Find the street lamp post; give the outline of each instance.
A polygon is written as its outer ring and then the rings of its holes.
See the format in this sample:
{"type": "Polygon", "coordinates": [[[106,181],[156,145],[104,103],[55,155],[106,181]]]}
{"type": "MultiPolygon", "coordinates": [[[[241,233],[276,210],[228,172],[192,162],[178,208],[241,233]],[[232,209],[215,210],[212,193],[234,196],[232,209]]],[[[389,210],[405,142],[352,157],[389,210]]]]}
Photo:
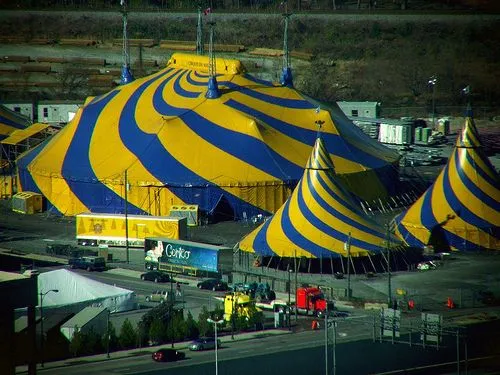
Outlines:
{"type": "Polygon", "coordinates": [[[392,295],[391,276],[391,272],[390,255],[391,257],[390,251],[391,253],[390,244],[390,239],[389,226],[390,225],[386,224],[386,231],[387,239],[386,243],[387,249],[387,262],[388,282],[388,300],[389,308],[392,308],[392,295]]]}
{"type": "Polygon", "coordinates": [[[57,289],[52,289],[45,292],[40,291],[42,292],[39,293],[40,297],[40,317],[41,337],[40,346],[41,358],[40,363],[41,361],[41,367],[44,367],[44,338],[43,317],[43,300],[46,295],[51,292],[57,293],[60,291],[57,289]]]}
{"type": "Polygon", "coordinates": [[[128,265],[130,260],[129,257],[129,243],[128,222],[128,187],[129,189],[128,180],[128,172],[126,168],[124,173],[125,185],[125,190],[124,194],[125,202],[125,226],[126,244],[125,242],[126,248],[126,262],[128,265]]]}
{"type": "Polygon", "coordinates": [[[215,375],[218,375],[218,350],[217,331],[217,325],[220,324],[224,323],[224,320],[215,320],[208,318],[207,317],[207,322],[214,324],[215,340],[215,375]]]}
{"type": "MultiPolygon", "coordinates": [[[[296,250],[294,250],[294,263],[295,281],[295,292],[297,295],[298,283],[298,277],[297,270],[298,272],[297,261],[297,257],[296,250]]],[[[298,319],[297,299],[296,297],[296,299],[295,304],[295,320],[297,323],[298,319]]]]}
{"type": "Polygon", "coordinates": [[[347,297],[349,301],[351,298],[351,282],[350,263],[350,258],[351,238],[351,232],[349,232],[348,240],[345,244],[345,249],[347,252],[347,297]]]}
{"type": "Polygon", "coordinates": [[[171,341],[171,347],[174,348],[174,329],[173,318],[174,304],[173,285],[173,280],[172,273],[170,273],[170,299],[169,297],[170,303],[170,318],[171,336],[172,334],[171,341]]]}
{"type": "Polygon", "coordinates": [[[432,128],[434,128],[435,116],[435,86],[437,82],[437,78],[434,76],[433,76],[429,79],[428,84],[432,86],[432,128]]]}
{"type": "Polygon", "coordinates": [[[336,375],[337,371],[336,352],[336,334],[337,336],[336,327],[337,322],[335,318],[328,320],[328,312],[325,316],[325,375],[329,375],[328,358],[328,331],[331,326],[333,328],[333,332],[332,355],[332,365],[333,375],[336,375]]]}
{"type": "Polygon", "coordinates": [[[107,358],[110,358],[110,337],[111,339],[110,330],[110,310],[108,306],[107,311],[107,321],[106,332],[107,336],[106,349],[107,358]]]}
{"type": "Polygon", "coordinates": [[[291,313],[290,315],[291,309],[291,274],[293,271],[289,267],[288,272],[288,314],[287,316],[288,320],[288,324],[289,332],[291,329],[291,313]]]}

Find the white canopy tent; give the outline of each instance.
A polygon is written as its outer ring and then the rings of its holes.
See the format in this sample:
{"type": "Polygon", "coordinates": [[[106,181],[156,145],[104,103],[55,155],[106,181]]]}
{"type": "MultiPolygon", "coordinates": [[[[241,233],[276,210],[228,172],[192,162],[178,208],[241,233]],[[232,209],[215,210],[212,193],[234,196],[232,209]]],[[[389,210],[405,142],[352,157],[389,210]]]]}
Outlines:
{"type": "Polygon", "coordinates": [[[50,292],[44,295],[43,300],[43,308],[46,309],[67,307],[68,309],[78,311],[85,307],[90,305],[108,308],[112,312],[118,312],[132,310],[136,308],[136,297],[133,291],[99,282],[86,277],[66,269],[61,269],[43,273],[38,276],[38,306],[40,306],[40,299],[43,294],[51,290],[58,290],[58,292],[50,292]]]}

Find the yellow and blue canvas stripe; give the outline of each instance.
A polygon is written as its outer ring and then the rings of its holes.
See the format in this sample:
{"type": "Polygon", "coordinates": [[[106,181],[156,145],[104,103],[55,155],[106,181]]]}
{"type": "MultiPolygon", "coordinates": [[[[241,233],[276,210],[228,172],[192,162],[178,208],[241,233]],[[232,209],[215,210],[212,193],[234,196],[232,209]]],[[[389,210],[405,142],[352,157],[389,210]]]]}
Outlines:
{"type": "Polygon", "coordinates": [[[441,227],[451,248],[462,251],[476,251],[482,249],[491,249],[495,244],[500,243],[499,235],[500,219],[500,179],[482,151],[477,131],[470,121],[466,121],[466,125],[459,137],[454,150],[446,166],[433,184],[424,194],[407,212],[400,215],[396,218],[397,228],[400,235],[409,245],[420,247],[427,245],[432,231],[437,227],[441,227]],[[415,214],[420,213],[420,218],[415,214]]]}
{"type": "MultiPolygon", "coordinates": [[[[141,132],[134,116],[137,104],[136,98],[143,97],[142,92],[150,82],[144,82],[144,87],[140,87],[137,92],[132,95],[123,109],[120,119],[120,136],[126,148],[139,157],[144,154],[146,147],[149,155],[155,157],[147,158],[141,157],[142,163],[148,171],[160,181],[166,182],[172,191],[182,199],[187,200],[185,193],[187,184],[193,187],[199,186],[220,192],[207,195],[203,198],[211,196],[217,197],[223,192],[210,181],[203,177],[197,171],[186,168],[185,163],[181,162],[178,157],[173,157],[168,148],[175,148],[175,144],[168,142],[162,143],[156,134],[145,134],[141,132]],[[162,163],[157,162],[162,159],[162,163]]],[[[268,157],[259,153],[262,143],[258,144],[254,139],[244,134],[228,131],[216,124],[210,122],[193,111],[189,111],[184,108],[175,107],[169,104],[161,91],[157,88],[153,95],[153,104],[157,112],[163,116],[175,117],[177,122],[181,123],[203,140],[211,147],[215,146],[230,155],[235,154],[238,159],[250,165],[259,164],[260,170],[265,170],[268,165],[268,157]]],[[[185,143],[189,143],[189,139],[185,139],[190,133],[185,130],[181,133],[185,136],[176,140],[185,143]]],[[[275,168],[271,173],[282,175],[283,171],[275,168]]],[[[190,151],[184,147],[184,151],[188,156],[190,151]]],[[[199,143],[201,139],[196,139],[193,144],[199,143]]],[[[213,209],[213,199],[209,209],[213,209]]],[[[158,87],[164,87],[164,83],[158,87]]]]}
{"type": "MultiPolygon", "coordinates": [[[[303,160],[294,153],[298,148],[288,150],[270,136],[272,125],[244,113],[227,111],[219,106],[227,99],[206,100],[203,95],[206,89],[207,75],[183,69],[168,68],[159,73],[114,90],[110,93],[89,101],[84,108],[59,168],[53,163],[48,168],[54,173],[61,172],[75,199],[80,200],[88,207],[99,206],[98,210],[112,210],[123,206],[123,192],[115,180],[122,178],[125,169],[130,168],[130,175],[137,179],[139,185],[145,180],[154,185],[164,186],[179,195],[179,199],[190,198],[192,194],[187,192],[190,187],[199,186],[212,191],[204,199],[216,205],[222,195],[227,195],[234,205],[241,207],[248,206],[251,211],[264,212],[252,203],[242,202],[240,197],[228,193],[229,189],[224,187],[242,183],[255,183],[270,181],[293,186],[301,175],[303,160]],[[211,151],[201,156],[201,162],[191,157],[193,149],[211,151]],[[203,156],[215,165],[208,166],[203,156]],[[232,119],[238,123],[231,128],[232,119]],[[76,161],[84,155],[83,162],[76,161]],[[224,173],[216,174],[218,168],[224,173]]],[[[308,118],[313,118],[312,105],[293,90],[253,83],[261,88],[244,87],[240,83],[250,80],[237,76],[221,76],[229,96],[238,95],[245,98],[247,104],[261,103],[263,108],[276,107],[281,114],[292,111],[311,112],[308,118]]],[[[312,123],[296,124],[284,122],[282,130],[289,135],[273,134],[304,145],[302,155],[308,146],[303,140],[304,134],[311,138],[317,133],[311,129],[312,123]],[[291,127],[300,130],[290,132],[291,127]]],[[[345,165],[357,163],[346,150],[345,165]]],[[[43,153],[53,153],[45,149],[36,159],[43,159],[43,153]]],[[[137,204],[130,209],[140,211],[137,204]]]]}
{"type": "MultiPolygon", "coordinates": [[[[345,256],[344,244],[348,239],[351,232],[351,256],[362,256],[379,253],[384,248],[383,244],[386,239],[386,235],[384,229],[361,213],[344,187],[337,181],[332,163],[323,141],[318,137],[307,165],[303,176],[291,197],[275,215],[260,227],[243,239],[240,243],[240,249],[257,253],[264,256],[301,256],[322,258],[345,256]]],[[[400,242],[391,234],[391,240],[395,243],[400,242]]]]}
{"type": "Polygon", "coordinates": [[[25,129],[29,125],[29,121],[19,116],[14,112],[10,111],[9,109],[5,107],[0,105],[0,140],[7,138],[9,134],[16,130],[25,129]]]}

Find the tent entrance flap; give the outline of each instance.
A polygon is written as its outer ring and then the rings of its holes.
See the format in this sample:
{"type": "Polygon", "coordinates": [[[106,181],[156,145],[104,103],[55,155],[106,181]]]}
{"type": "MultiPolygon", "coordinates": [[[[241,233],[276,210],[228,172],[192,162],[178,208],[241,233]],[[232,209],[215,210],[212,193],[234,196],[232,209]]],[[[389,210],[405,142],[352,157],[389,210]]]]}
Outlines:
{"type": "Polygon", "coordinates": [[[233,220],[235,216],[234,210],[230,203],[224,195],[220,195],[218,200],[209,213],[211,217],[213,222],[218,222],[230,220],[233,220]]]}

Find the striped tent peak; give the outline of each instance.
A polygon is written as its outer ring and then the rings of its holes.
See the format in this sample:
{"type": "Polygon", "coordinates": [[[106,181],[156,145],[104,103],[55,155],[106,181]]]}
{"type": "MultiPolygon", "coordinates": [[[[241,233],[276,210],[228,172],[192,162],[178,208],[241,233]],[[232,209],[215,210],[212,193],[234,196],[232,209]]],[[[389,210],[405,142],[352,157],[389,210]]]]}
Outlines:
{"type": "Polygon", "coordinates": [[[313,147],[312,152],[305,167],[306,169],[321,170],[330,170],[334,171],[334,166],[326,147],[322,138],[318,136],[313,147]]]}
{"type": "MultiPolygon", "coordinates": [[[[385,228],[372,220],[361,211],[340,179],[335,174],[332,162],[322,139],[318,137],[302,177],[291,196],[279,210],[263,224],[257,228],[240,241],[239,248],[243,251],[252,252],[265,256],[323,258],[347,256],[347,251],[345,244],[350,236],[350,256],[357,257],[380,253],[385,249],[387,236],[385,228]]],[[[396,247],[400,245],[400,241],[390,234],[391,247],[396,247]]]]}
{"type": "Polygon", "coordinates": [[[467,117],[465,121],[464,125],[458,135],[456,143],[456,147],[463,148],[471,148],[482,147],[479,134],[472,117],[467,117]]]}
{"type": "Polygon", "coordinates": [[[409,245],[422,248],[427,245],[434,245],[436,232],[443,238],[439,246],[448,246],[451,250],[466,251],[474,251],[482,249],[500,249],[500,177],[484,152],[479,139],[479,134],[471,117],[468,117],[458,137],[455,148],[452,152],[448,162],[434,182],[420,198],[409,208],[404,212],[396,217],[397,235],[409,245]]]}

